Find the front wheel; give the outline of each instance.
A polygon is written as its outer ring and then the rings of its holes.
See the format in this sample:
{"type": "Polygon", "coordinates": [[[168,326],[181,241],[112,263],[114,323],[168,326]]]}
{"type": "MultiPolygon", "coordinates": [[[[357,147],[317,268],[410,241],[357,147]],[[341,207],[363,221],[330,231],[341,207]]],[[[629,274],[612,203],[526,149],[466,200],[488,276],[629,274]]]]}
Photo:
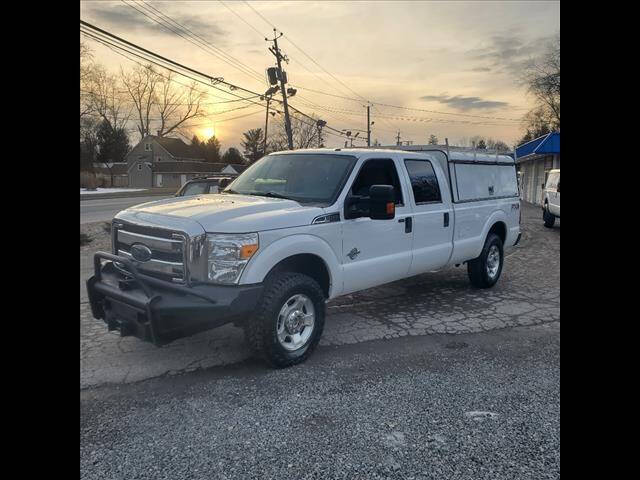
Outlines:
{"type": "Polygon", "coordinates": [[[282,368],[300,363],[308,358],[318,343],[323,331],[325,315],[325,300],[323,291],[315,280],[303,274],[286,272],[277,274],[269,280],[253,317],[244,324],[245,338],[254,352],[276,368],[282,368]]]}
{"type": "Polygon", "coordinates": [[[468,262],[468,274],[471,284],[478,288],[488,288],[493,286],[499,278],[502,270],[503,262],[503,244],[501,238],[495,234],[490,233],[487,237],[480,256],[475,259],[468,262]]]}

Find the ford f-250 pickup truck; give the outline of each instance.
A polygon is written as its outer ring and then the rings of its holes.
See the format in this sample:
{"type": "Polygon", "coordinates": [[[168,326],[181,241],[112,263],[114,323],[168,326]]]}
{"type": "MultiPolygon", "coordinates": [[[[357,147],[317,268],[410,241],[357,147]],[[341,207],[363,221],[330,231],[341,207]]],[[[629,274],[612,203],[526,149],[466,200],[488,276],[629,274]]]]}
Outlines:
{"type": "Polygon", "coordinates": [[[272,153],[257,161],[220,193],[168,199],[141,204],[118,213],[112,222],[112,253],[97,252],[94,257],[95,274],[86,282],[93,316],[106,322],[109,329],[161,345],[185,336],[232,322],[243,328],[250,347],[276,368],[303,362],[318,344],[325,323],[325,302],[336,297],[445,267],[466,263],[471,284],[479,289],[493,286],[500,278],[504,258],[503,249],[520,241],[520,203],[514,160],[508,156],[437,150],[418,152],[366,149],[314,149],[272,153]]]}

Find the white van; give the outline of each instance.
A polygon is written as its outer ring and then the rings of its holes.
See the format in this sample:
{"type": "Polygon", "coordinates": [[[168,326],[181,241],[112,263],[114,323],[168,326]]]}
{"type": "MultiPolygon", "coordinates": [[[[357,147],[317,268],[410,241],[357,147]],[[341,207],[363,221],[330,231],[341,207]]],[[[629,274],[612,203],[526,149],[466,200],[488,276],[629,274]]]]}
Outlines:
{"type": "Polygon", "coordinates": [[[543,218],[545,227],[550,228],[554,226],[555,218],[560,218],[560,169],[555,169],[550,171],[543,193],[543,218]]]}

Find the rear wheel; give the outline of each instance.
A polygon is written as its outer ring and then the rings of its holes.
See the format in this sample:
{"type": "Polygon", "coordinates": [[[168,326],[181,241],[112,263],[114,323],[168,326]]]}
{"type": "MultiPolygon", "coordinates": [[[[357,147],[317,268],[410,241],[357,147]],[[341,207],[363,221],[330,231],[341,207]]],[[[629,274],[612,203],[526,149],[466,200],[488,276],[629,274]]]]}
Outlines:
{"type": "Polygon", "coordinates": [[[469,261],[467,265],[469,278],[472,285],[478,288],[487,288],[491,287],[496,283],[500,276],[503,264],[503,246],[502,241],[498,235],[490,233],[487,237],[480,256],[473,260],[469,261]]]}
{"type": "Polygon", "coordinates": [[[543,214],[544,226],[548,228],[552,228],[554,226],[555,220],[555,216],[549,212],[548,205],[549,204],[545,204],[545,206],[543,210],[543,214]]]}
{"type": "Polygon", "coordinates": [[[315,280],[303,274],[286,272],[277,274],[268,281],[261,299],[256,307],[254,317],[244,324],[245,338],[256,355],[264,359],[274,367],[281,368],[297,364],[306,360],[318,343],[323,331],[325,314],[325,298],[322,290],[315,280]]]}

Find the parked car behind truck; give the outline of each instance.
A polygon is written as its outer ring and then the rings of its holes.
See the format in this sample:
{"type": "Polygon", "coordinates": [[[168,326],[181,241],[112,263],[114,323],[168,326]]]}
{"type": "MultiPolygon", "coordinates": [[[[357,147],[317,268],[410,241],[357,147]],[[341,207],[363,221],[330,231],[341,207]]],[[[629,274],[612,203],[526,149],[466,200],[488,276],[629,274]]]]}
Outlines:
{"type": "Polygon", "coordinates": [[[466,263],[470,283],[477,288],[489,288],[499,280],[504,262],[504,247],[515,245],[520,239],[520,205],[514,160],[507,156],[441,151],[414,152],[362,149],[321,149],[271,153],[251,166],[220,193],[162,200],[132,207],[117,214],[112,225],[113,251],[95,253],[95,275],[86,282],[94,318],[105,320],[108,328],[158,345],[233,321],[244,329],[250,347],[276,368],[305,361],[317,344],[324,328],[326,300],[452,265],[466,263]]]}

